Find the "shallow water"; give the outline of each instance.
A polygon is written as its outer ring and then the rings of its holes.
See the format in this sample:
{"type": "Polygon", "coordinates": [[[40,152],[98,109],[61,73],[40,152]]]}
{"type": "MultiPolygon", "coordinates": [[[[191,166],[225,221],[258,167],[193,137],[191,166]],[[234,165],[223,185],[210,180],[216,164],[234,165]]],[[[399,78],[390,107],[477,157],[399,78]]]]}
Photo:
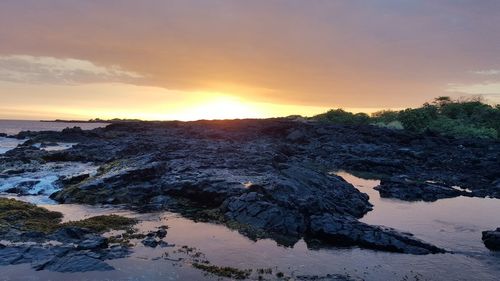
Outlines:
{"type": "Polygon", "coordinates": [[[370,195],[370,202],[375,206],[373,211],[366,214],[361,220],[367,224],[383,225],[410,232],[424,240],[453,251],[480,254],[489,254],[481,240],[481,231],[495,229],[500,226],[500,199],[464,197],[459,197],[439,200],[435,202],[408,202],[395,199],[389,199],[381,198],[378,192],[372,188],[379,184],[379,180],[369,180],[356,177],[345,172],[336,173],[353,184],[361,191],[370,195]]]}
{"type": "Polygon", "coordinates": [[[177,245],[173,248],[146,248],[139,243],[134,249],[134,254],[130,257],[118,260],[108,261],[117,270],[105,272],[68,273],[36,272],[30,269],[28,265],[19,265],[0,268],[4,280],[212,280],[216,279],[192,268],[188,262],[175,262],[163,259],[162,255],[168,251],[173,258],[175,249],[182,245],[194,247],[205,254],[212,264],[245,268],[274,268],[275,272],[281,271],[290,276],[305,274],[317,275],[332,274],[345,274],[367,280],[499,280],[500,272],[500,254],[488,251],[481,242],[480,231],[500,227],[500,220],[496,215],[500,213],[500,200],[471,198],[457,198],[440,200],[433,203],[411,203],[395,200],[381,199],[373,188],[379,181],[361,179],[341,171],[340,175],[370,195],[370,200],[374,205],[374,209],[361,220],[373,224],[381,224],[414,233],[416,237],[453,251],[455,254],[441,254],[420,256],[380,252],[355,248],[334,248],[310,250],[302,240],[292,247],[285,248],[268,239],[253,241],[223,226],[206,223],[198,223],[169,212],[149,214],[139,214],[111,207],[100,207],[80,205],[48,205],[44,207],[65,213],[65,220],[75,220],[101,214],[118,213],[123,215],[136,217],[144,221],[137,226],[144,231],[151,230],[161,225],[169,225],[166,242],[177,245]]]}
{"type": "Polygon", "coordinates": [[[0,137],[0,154],[2,154],[10,150],[15,148],[20,144],[21,144],[27,140],[22,140],[10,138],[0,137]]]}

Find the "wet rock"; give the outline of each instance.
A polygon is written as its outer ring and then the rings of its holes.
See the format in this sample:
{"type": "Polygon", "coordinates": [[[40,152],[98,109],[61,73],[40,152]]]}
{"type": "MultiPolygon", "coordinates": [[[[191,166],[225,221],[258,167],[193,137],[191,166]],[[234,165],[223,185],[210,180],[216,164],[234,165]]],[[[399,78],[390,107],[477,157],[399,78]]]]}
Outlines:
{"type": "Polygon", "coordinates": [[[170,247],[175,247],[175,244],[171,244],[162,240],[161,240],[158,245],[163,248],[170,247]]]}
{"type": "Polygon", "coordinates": [[[127,247],[119,245],[114,245],[110,247],[105,251],[101,253],[103,254],[100,259],[108,260],[122,258],[129,256],[131,254],[131,250],[127,247]]]}
{"type": "Polygon", "coordinates": [[[107,260],[121,258],[128,256],[131,250],[121,246],[114,246],[108,249],[104,248],[93,248],[91,252],[89,249],[85,250],[69,245],[56,246],[34,245],[28,245],[24,244],[17,246],[7,246],[0,249],[0,265],[11,265],[29,263],[36,270],[47,270],[61,272],[74,272],[97,271],[111,270],[114,268],[104,261],[107,260]]]}
{"type": "Polygon", "coordinates": [[[357,245],[366,248],[385,251],[420,255],[434,253],[444,253],[444,250],[419,240],[409,235],[387,227],[369,225],[358,221],[352,218],[335,216],[330,214],[325,214],[320,216],[313,216],[311,219],[310,232],[316,237],[320,237],[329,243],[340,246],[357,245]]]}
{"type": "Polygon", "coordinates": [[[263,200],[263,195],[251,192],[242,195],[239,197],[231,200],[227,203],[225,216],[229,219],[234,220],[245,225],[250,225],[253,227],[276,233],[297,236],[301,234],[305,231],[305,221],[303,216],[298,212],[292,212],[289,210],[274,203],[263,200]]]}
{"type": "Polygon", "coordinates": [[[470,196],[470,194],[464,191],[440,184],[429,182],[421,182],[415,181],[403,176],[393,177],[389,179],[382,179],[380,185],[375,188],[383,198],[394,198],[409,201],[419,201],[419,200],[431,202],[439,199],[456,197],[461,195],[470,196]]]}
{"type": "Polygon", "coordinates": [[[38,180],[29,180],[27,181],[23,181],[19,183],[18,183],[13,187],[5,190],[5,192],[10,193],[12,193],[20,195],[28,195],[35,186],[41,182],[38,180]]]}
{"type": "Polygon", "coordinates": [[[166,228],[160,227],[162,228],[159,228],[156,232],[156,237],[160,238],[161,239],[165,238],[167,234],[167,232],[166,228]]]}
{"type": "Polygon", "coordinates": [[[165,195],[157,195],[159,196],[152,197],[149,202],[149,203],[142,207],[143,210],[148,211],[162,210],[166,209],[170,206],[171,206],[174,200],[170,197],[165,195]]]}
{"type": "Polygon", "coordinates": [[[62,179],[60,182],[63,186],[67,185],[71,185],[79,183],[86,179],[90,177],[90,175],[88,174],[82,174],[80,175],[74,176],[67,178],[62,179]]]}
{"type": "Polygon", "coordinates": [[[9,265],[29,263],[34,268],[38,270],[50,270],[62,272],[72,272],[96,270],[108,270],[113,269],[103,261],[127,256],[130,252],[126,249],[114,247],[108,248],[108,239],[99,235],[100,233],[110,229],[123,229],[136,221],[115,215],[103,216],[98,216],[79,221],[70,222],[66,224],[61,223],[62,214],[45,209],[32,204],[12,199],[0,198],[0,213],[4,214],[0,218],[0,240],[10,241],[12,243],[0,246],[0,265],[9,265]],[[87,226],[93,230],[67,225],[78,224],[87,226]]]}
{"type": "Polygon", "coordinates": [[[53,233],[48,236],[50,240],[56,240],[62,242],[66,242],[71,243],[73,242],[82,240],[92,233],[90,230],[84,228],[76,227],[65,227],[59,229],[53,233]]]}
{"type": "Polygon", "coordinates": [[[486,247],[491,250],[496,251],[500,251],[500,228],[495,229],[497,230],[487,231],[483,231],[482,234],[482,240],[486,247]]]}
{"type": "Polygon", "coordinates": [[[25,232],[22,232],[20,236],[21,241],[40,241],[44,239],[45,239],[46,235],[45,233],[38,231],[29,231],[25,232]]]}
{"type": "Polygon", "coordinates": [[[159,243],[158,242],[154,237],[148,237],[141,241],[141,242],[144,246],[148,247],[155,248],[157,247],[159,243]]]}
{"type": "Polygon", "coordinates": [[[47,270],[59,272],[75,272],[98,271],[104,271],[113,270],[114,268],[108,264],[98,258],[92,257],[86,254],[78,252],[74,252],[63,256],[62,257],[56,256],[51,259],[45,263],[41,264],[36,267],[37,270],[47,270]]]}
{"type": "Polygon", "coordinates": [[[82,241],[77,244],[77,249],[82,250],[91,250],[107,248],[108,246],[108,239],[105,238],[100,236],[94,236],[86,239],[82,241]]]}

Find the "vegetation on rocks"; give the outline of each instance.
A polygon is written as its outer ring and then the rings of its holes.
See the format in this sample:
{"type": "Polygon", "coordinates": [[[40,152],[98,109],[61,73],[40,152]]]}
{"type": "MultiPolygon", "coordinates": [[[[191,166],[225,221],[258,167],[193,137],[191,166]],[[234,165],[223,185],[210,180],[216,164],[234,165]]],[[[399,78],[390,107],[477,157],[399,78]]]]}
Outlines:
{"type": "Polygon", "coordinates": [[[43,208],[38,207],[32,204],[12,199],[4,198],[0,198],[0,230],[7,230],[11,227],[21,230],[30,231],[36,231],[48,233],[54,231],[60,224],[63,215],[58,212],[53,212],[43,208]]]}
{"type": "Polygon", "coordinates": [[[385,110],[373,113],[371,116],[361,113],[355,114],[339,109],[331,110],[325,113],[317,115],[311,118],[313,120],[324,121],[337,124],[354,125],[363,125],[370,124],[393,129],[405,129],[409,131],[420,133],[427,131],[438,133],[449,136],[463,138],[467,137],[478,138],[498,138],[500,135],[500,105],[489,105],[479,98],[456,100],[451,99],[450,97],[443,96],[435,98],[431,103],[425,103],[422,107],[416,108],[409,108],[404,110],[398,111],[385,110]]]}
{"type": "Polygon", "coordinates": [[[74,226],[88,229],[94,232],[102,233],[111,230],[127,230],[138,221],[134,219],[128,218],[116,215],[107,215],[88,218],[83,220],[61,223],[62,213],[50,211],[44,208],[38,207],[36,205],[12,199],[4,198],[0,198],[0,230],[8,231],[11,227],[23,231],[34,231],[46,233],[50,233],[64,227],[74,226]]]}
{"type": "Polygon", "coordinates": [[[133,225],[138,222],[134,219],[112,214],[113,215],[105,215],[97,216],[78,221],[73,221],[61,224],[63,226],[72,226],[84,228],[88,229],[92,231],[101,233],[106,232],[112,230],[128,230],[133,225]]]}
{"type": "Polygon", "coordinates": [[[329,122],[340,124],[351,125],[364,125],[370,123],[370,116],[364,113],[356,113],[356,114],[349,112],[345,111],[342,109],[333,109],[324,113],[314,116],[313,119],[318,121],[329,122]]]}
{"type": "Polygon", "coordinates": [[[248,277],[251,273],[251,270],[241,270],[236,268],[230,267],[221,267],[213,265],[209,265],[200,263],[195,263],[194,262],[193,267],[204,271],[218,276],[230,278],[235,279],[244,279],[248,277]]]}

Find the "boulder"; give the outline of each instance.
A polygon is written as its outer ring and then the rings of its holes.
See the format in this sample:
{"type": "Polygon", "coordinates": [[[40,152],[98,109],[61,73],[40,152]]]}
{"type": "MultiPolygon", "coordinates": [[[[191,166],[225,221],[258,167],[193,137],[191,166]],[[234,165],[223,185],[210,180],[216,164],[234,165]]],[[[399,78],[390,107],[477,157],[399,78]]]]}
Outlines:
{"type": "Polygon", "coordinates": [[[381,197],[386,198],[393,198],[408,201],[425,201],[430,202],[445,198],[450,198],[460,196],[470,196],[470,194],[465,191],[456,189],[452,187],[436,183],[424,181],[416,181],[404,176],[396,176],[389,179],[382,179],[380,185],[374,188],[379,191],[381,197]]]}
{"type": "Polygon", "coordinates": [[[153,237],[148,237],[141,241],[141,242],[144,246],[148,247],[155,248],[158,246],[159,242],[153,237]]]}
{"type": "Polygon", "coordinates": [[[500,251],[500,228],[495,229],[497,230],[486,231],[482,231],[482,240],[486,247],[491,250],[496,251],[500,251]]]}
{"type": "Polygon", "coordinates": [[[314,237],[318,237],[333,245],[344,246],[357,245],[364,248],[393,252],[421,255],[426,254],[444,253],[445,250],[419,240],[408,234],[400,232],[394,229],[386,227],[369,225],[358,221],[353,218],[337,216],[329,214],[322,214],[324,215],[311,217],[311,221],[309,231],[314,237]]]}
{"type": "Polygon", "coordinates": [[[48,236],[49,239],[54,240],[65,243],[72,243],[76,241],[80,241],[84,239],[89,235],[93,233],[87,229],[78,227],[65,227],[59,229],[53,233],[48,236]]]}
{"type": "Polygon", "coordinates": [[[88,250],[103,249],[108,247],[108,239],[104,237],[98,236],[92,236],[82,241],[77,244],[77,249],[82,250],[88,250]]]}
{"type": "Polygon", "coordinates": [[[38,180],[26,180],[28,181],[23,181],[18,183],[13,187],[5,190],[5,192],[9,193],[13,193],[19,195],[27,195],[31,194],[32,189],[38,184],[41,182],[38,180]]]}
{"type": "Polygon", "coordinates": [[[34,269],[41,270],[46,270],[60,272],[69,272],[67,273],[75,272],[98,271],[107,271],[115,269],[108,264],[98,258],[92,257],[84,253],[78,252],[74,252],[69,254],[61,256],[55,256],[50,260],[42,264],[40,264],[34,269]]]}

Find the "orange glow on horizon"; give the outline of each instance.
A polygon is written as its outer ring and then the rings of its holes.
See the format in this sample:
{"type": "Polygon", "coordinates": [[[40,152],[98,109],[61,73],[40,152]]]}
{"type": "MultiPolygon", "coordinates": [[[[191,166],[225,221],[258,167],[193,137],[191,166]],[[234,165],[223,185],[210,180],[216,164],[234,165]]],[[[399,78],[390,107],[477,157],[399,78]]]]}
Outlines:
{"type": "MultiPolygon", "coordinates": [[[[45,120],[60,119],[86,120],[95,118],[106,119],[120,118],[125,119],[158,120],[171,120],[190,121],[204,119],[234,119],[282,117],[292,115],[312,116],[339,106],[312,106],[308,105],[261,102],[241,98],[238,94],[229,94],[221,92],[201,91],[175,91],[157,87],[141,86],[119,83],[100,83],[77,85],[24,85],[2,82],[0,85],[14,96],[23,92],[27,92],[29,96],[22,106],[10,105],[8,99],[2,100],[4,108],[0,108],[0,119],[27,119],[34,120],[41,119],[45,120]]],[[[348,111],[370,113],[378,110],[378,108],[343,108],[348,111]]]]}

